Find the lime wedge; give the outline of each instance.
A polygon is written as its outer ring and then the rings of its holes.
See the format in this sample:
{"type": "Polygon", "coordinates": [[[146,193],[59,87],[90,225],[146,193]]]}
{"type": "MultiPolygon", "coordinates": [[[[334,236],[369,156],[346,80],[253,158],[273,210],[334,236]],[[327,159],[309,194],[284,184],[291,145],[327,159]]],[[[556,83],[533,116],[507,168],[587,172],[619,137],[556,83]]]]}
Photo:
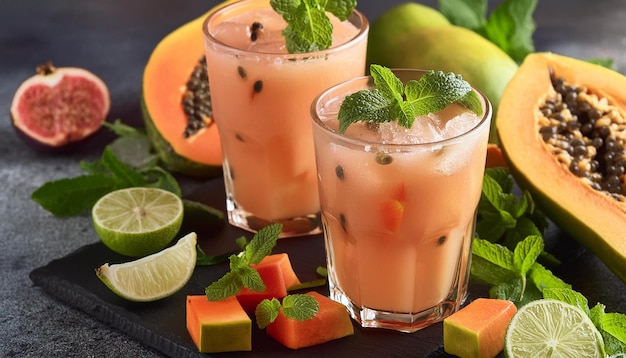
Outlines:
{"type": "Polygon", "coordinates": [[[130,262],[110,265],[107,263],[96,269],[96,274],[104,284],[116,294],[130,301],[145,302],[158,300],[169,296],[180,290],[190,280],[196,265],[196,251],[197,235],[192,232],[180,239],[175,245],[153,254],[130,262]]]}
{"type": "Polygon", "coordinates": [[[146,256],[161,250],[167,246],[177,234],[182,224],[184,210],[182,200],[176,195],[163,189],[134,187],[114,191],[104,196],[97,201],[92,210],[92,217],[95,229],[104,244],[112,250],[123,255],[134,257],[146,256]]]}
{"type": "Polygon", "coordinates": [[[576,306],[560,301],[549,299],[541,299],[529,303],[521,307],[511,320],[505,338],[505,355],[510,358],[543,357],[604,357],[603,341],[601,335],[585,312],[576,306]]]}

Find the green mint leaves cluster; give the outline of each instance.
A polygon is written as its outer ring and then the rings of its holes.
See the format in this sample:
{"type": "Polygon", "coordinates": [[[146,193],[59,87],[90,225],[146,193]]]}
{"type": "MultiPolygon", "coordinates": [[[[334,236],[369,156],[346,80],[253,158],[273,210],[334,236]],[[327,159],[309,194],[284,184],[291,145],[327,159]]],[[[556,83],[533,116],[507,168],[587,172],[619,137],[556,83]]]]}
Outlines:
{"type": "MultiPolygon", "coordinates": [[[[264,257],[270,255],[276,244],[282,228],[282,224],[272,224],[259,230],[249,242],[245,244],[243,250],[237,254],[233,254],[229,256],[230,270],[225,275],[205,288],[207,299],[211,301],[218,301],[237,294],[244,287],[254,291],[262,292],[267,288],[258,272],[250,265],[260,263],[264,257]]],[[[258,327],[264,328],[276,319],[282,306],[282,310],[286,317],[298,320],[306,320],[316,316],[320,304],[311,296],[300,294],[294,294],[284,297],[282,303],[276,298],[263,300],[257,307],[255,313],[258,327]]]]}
{"type": "Polygon", "coordinates": [[[438,0],[438,6],[440,11],[452,24],[470,29],[481,35],[499,47],[518,63],[522,61],[527,54],[534,52],[534,46],[532,36],[536,26],[533,17],[538,0],[506,0],[501,3],[488,15],[488,0],[438,0]]]}
{"type": "Polygon", "coordinates": [[[80,161],[80,167],[86,174],[71,178],[66,178],[45,183],[31,194],[31,199],[56,216],[63,217],[78,215],[90,210],[98,199],[106,194],[115,190],[131,187],[154,187],[164,189],[181,196],[181,190],[176,180],[170,173],[158,166],[158,159],[156,155],[151,153],[151,145],[146,135],[138,130],[123,124],[118,120],[113,124],[104,124],[120,136],[104,149],[100,159],[91,162],[85,161],[80,161]]]}
{"type": "Polygon", "coordinates": [[[530,194],[524,192],[519,200],[511,193],[512,179],[505,168],[491,168],[486,170],[479,210],[478,227],[481,221],[496,228],[492,231],[483,231],[484,235],[477,230],[479,237],[473,240],[471,274],[472,280],[490,285],[489,294],[491,298],[505,299],[513,302],[519,307],[530,301],[549,298],[559,300],[577,306],[587,313],[602,336],[606,352],[610,357],[626,353],[626,315],[618,313],[605,313],[605,306],[599,303],[590,309],[585,297],[555,275],[538,261],[551,257],[544,250],[544,242],[541,232],[545,224],[545,218],[535,211],[530,194]],[[529,234],[523,238],[524,232],[529,234]]]}
{"type": "Polygon", "coordinates": [[[356,6],[356,0],[270,0],[271,7],[284,18],[288,25],[282,32],[286,40],[287,49],[289,53],[303,53],[314,52],[330,48],[332,44],[332,37],[333,27],[326,12],[329,12],[338,18],[343,21],[347,19],[353,11],[356,6]]]}
{"type": "Polygon", "coordinates": [[[458,75],[439,71],[430,71],[426,73],[418,80],[411,80],[404,84],[390,69],[373,63],[370,67],[370,72],[376,87],[370,90],[361,90],[346,97],[340,108],[338,116],[340,133],[345,132],[350,125],[356,122],[365,121],[378,123],[396,120],[401,127],[411,128],[417,116],[438,112],[454,102],[458,102],[476,114],[482,115],[482,105],[476,93],[472,90],[471,86],[458,75]]]}

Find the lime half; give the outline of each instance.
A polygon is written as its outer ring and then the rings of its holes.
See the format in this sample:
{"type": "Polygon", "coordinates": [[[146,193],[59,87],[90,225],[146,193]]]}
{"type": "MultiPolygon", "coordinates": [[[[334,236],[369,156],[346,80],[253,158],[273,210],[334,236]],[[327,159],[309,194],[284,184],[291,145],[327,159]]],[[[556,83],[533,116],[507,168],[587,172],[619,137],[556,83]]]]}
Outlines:
{"type": "Polygon", "coordinates": [[[550,299],[541,299],[529,303],[521,307],[511,320],[505,338],[505,353],[508,358],[563,357],[576,357],[580,358],[591,357],[604,357],[603,342],[599,332],[584,311],[577,307],[567,303],[550,299]]]}
{"type": "Polygon", "coordinates": [[[115,252],[128,256],[135,257],[145,256],[161,250],[167,246],[177,234],[181,226],[183,218],[183,201],[176,195],[164,189],[135,187],[113,191],[98,200],[91,211],[95,230],[104,244],[115,252]]]}
{"type": "Polygon", "coordinates": [[[96,269],[96,274],[105,285],[119,296],[132,301],[145,302],[158,300],[169,296],[180,290],[190,280],[196,265],[196,249],[197,237],[195,233],[189,233],[178,241],[175,245],[154,254],[127,263],[109,265],[105,264],[96,269]]]}

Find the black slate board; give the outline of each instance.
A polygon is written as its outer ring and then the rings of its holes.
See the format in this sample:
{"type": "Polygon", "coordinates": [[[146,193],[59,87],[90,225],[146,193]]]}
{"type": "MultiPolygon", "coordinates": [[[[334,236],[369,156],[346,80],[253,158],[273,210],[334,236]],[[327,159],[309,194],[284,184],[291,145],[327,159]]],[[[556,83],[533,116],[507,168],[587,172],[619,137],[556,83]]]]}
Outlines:
{"type": "MultiPolygon", "coordinates": [[[[211,355],[199,353],[188,334],[185,324],[185,296],[203,294],[206,286],[222,276],[228,269],[227,263],[206,267],[197,267],[188,284],[176,294],[160,301],[149,303],[132,303],[118,297],[106,288],[95,275],[94,269],[102,264],[126,262],[131,259],[113,252],[99,242],[85,246],[68,255],[32,271],[29,276],[33,282],[51,295],[171,357],[206,357],[211,355]]],[[[442,324],[438,323],[412,334],[380,329],[365,329],[355,325],[355,335],[317,346],[296,350],[286,348],[267,336],[265,332],[253,327],[252,352],[219,353],[211,356],[227,356],[272,357],[278,354],[285,357],[318,357],[322,355],[329,357],[452,357],[444,352],[442,346],[442,324]]],[[[606,312],[626,312],[626,285],[607,269],[597,257],[572,240],[551,224],[544,236],[547,250],[563,260],[563,264],[551,269],[555,274],[587,297],[591,306],[599,302],[606,305],[606,312]]],[[[315,268],[326,263],[322,234],[279,240],[274,253],[285,252],[289,254],[296,272],[302,281],[317,279],[315,268]]],[[[209,256],[236,250],[235,238],[243,235],[251,239],[252,233],[227,225],[220,229],[183,225],[179,237],[191,231],[196,231],[200,245],[209,256]]],[[[212,180],[192,191],[188,198],[225,210],[223,180],[212,180]]],[[[469,299],[488,296],[487,288],[470,282],[469,299]]],[[[323,294],[328,294],[327,286],[316,289],[323,294]]]]}
{"type": "MultiPolygon", "coordinates": [[[[30,277],[33,282],[51,295],[171,357],[204,357],[208,355],[199,353],[188,334],[185,324],[185,296],[203,294],[206,286],[223,275],[228,269],[227,263],[211,266],[197,267],[188,284],[176,294],[160,301],[148,303],[133,303],[120,298],[106,288],[95,275],[94,269],[102,264],[126,262],[130,259],[113,252],[101,243],[97,242],[83,247],[68,255],[32,271],[30,277]]],[[[240,355],[252,357],[262,357],[280,355],[286,357],[303,357],[324,355],[329,357],[360,356],[447,357],[442,348],[442,324],[440,323],[412,334],[379,329],[364,329],[355,325],[355,335],[321,345],[298,350],[292,350],[281,345],[267,336],[265,332],[254,327],[252,341],[253,347],[252,352],[222,353],[218,355],[240,355]]],[[[324,244],[322,234],[280,240],[273,252],[285,252],[289,254],[296,272],[303,281],[316,279],[315,268],[325,264],[324,244]]],[[[198,227],[181,229],[181,235],[194,229],[198,234],[199,242],[208,255],[216,255],[236,249],[234,238],[244,235],[251,238],[252,234],[226,224],[221,230],[211,230],[204,232],[198,227]]],[[[194,191],[190,198],[224,210],[224,197],[223,180],[214,180],[194,191]]],[[[317,290],[324,294],[329,294],[326,286],[317,290]]]]}

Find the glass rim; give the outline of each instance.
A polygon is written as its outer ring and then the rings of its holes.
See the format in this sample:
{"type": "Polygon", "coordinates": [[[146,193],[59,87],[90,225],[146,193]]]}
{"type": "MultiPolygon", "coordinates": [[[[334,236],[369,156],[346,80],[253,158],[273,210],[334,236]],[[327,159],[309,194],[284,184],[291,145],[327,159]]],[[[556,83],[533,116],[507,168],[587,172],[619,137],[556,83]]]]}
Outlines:
{"type": "MultiPolygon", "coordinates": [[[[346,41],[336,46],[323,50],[313,52],[297,53],[275,52],[263,52],[253,51],[232,46],[220,41],[213,36],[209,30],[209,23],[216,17],[228,11],[238,7],[242,7],[257,2],[253,0],[241,0],[227,5],[208,15],[204,20],[202,30],[204,40],[209,41],[218,48],[241,54],[255,55],[256,56],[260,55],[286,59],[291,60],[295,58],[299,58],[322,57],[337,52],[341,52],[347,47],[353,46],[353,44],[359,43],[362,38],[367,36],[369,29],[369,22],[363,13],[362,13],[355,8],[346,21],[350,21],[354,19],[360,20],[360,26],[357,33],[352,37],[346,41]]],[[[267,2],[266,6],[259,6],[254,8],[271,8],[267,2]]]]}
{"type": "MultiPolygon", "coordinates": [[[[328,135],[338,138],[341,142],[356,146],[367,147],[388,148],[410,148],[436,146],[444,146],[452,144],[480,130],[490,123],[493,115],[493,107],[486,95],[476,88],[470,85],[473,91],[478,95],[484,110],[479,122],[470,129],[455,136],[439,140],[420,143],[394,143],[368,140],[353,137],[332,128],[322,121],[318,113],[319,103],[326,98],[333,98],[329,96],[332,92],[356,82],[363,82],[367,84],[373,83],[373,78],[369,74],[344,81],[333,86],[325,90],[314,99],[311,105],[310,110],[313,124],[321,129],[328,135]]],[[[419,73],[424,74],[430,72],[431,70],[404,68],[390,68],[395,73],[419,73]]],[[[349,95],[352,93],[340,93],[340,95],[349,95]]],[[[491,130],[488,127],[487,131],[491,130]]]]}

